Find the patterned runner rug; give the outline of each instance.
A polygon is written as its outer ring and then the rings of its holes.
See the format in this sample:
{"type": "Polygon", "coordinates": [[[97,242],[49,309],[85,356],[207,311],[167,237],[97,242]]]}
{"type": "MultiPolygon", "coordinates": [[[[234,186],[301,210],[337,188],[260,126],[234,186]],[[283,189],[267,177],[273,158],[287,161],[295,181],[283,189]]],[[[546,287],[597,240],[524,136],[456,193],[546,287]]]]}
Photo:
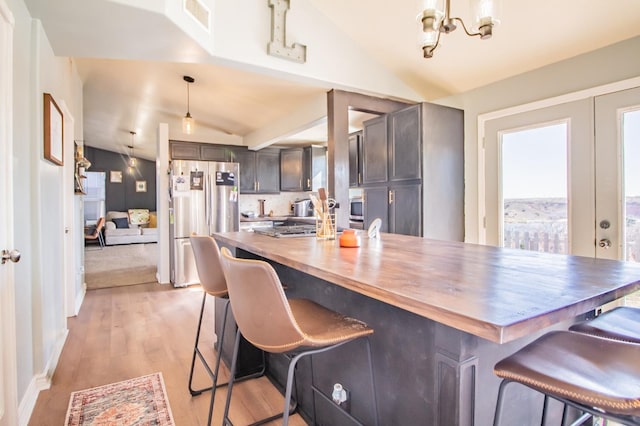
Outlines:
{"type": "Polygon", "coordinates": [[[111,425],[134,426],[148,425],[167,426],[175,426],[165,389],[162,373],[158,372],[153,374],[85,390],[77,391],[71,393],[65,424],[67,426],[111,425]]]}

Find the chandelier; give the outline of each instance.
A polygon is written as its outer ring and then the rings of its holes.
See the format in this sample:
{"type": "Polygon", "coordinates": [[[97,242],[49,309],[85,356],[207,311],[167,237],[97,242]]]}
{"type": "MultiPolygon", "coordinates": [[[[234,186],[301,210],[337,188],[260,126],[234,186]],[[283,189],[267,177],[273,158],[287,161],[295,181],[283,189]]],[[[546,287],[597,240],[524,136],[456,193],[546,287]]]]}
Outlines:
{"type": "Polygon", "coordinates": [[[189,85],[195,81],[193,77],[189,76],[183,76],[184,81],[187,83],[187,111],[186,115],[182,118],[182,127],[183,133],[188,134],[192,134],[194,129],[194,120],[191,115],[189,111],[189,85]]]}
{"type": "Polygon", "coordinates": [[[457,28],[456,22],[460,24],[465,32],[469,36],[478,36],[483,40],[492,37],[493,26],[499,23],[497,18],[498,0],[470,0],[473,16],[473,24],[468,28],[460,17],[451,17],[450,10],[450,0],[422,0],[423,10],[418,17],[422,24],[423,37],[422,38],[422,44],[423,54],[425,58],[431,58],[440,41],[440,37],[442,33],[448,34],[457,28]]]}

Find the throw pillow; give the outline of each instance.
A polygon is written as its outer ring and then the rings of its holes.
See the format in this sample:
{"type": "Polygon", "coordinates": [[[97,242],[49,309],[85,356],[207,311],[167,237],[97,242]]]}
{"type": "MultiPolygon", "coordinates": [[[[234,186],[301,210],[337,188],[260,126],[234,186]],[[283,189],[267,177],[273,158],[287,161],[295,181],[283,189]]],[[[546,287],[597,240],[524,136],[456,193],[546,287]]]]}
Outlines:
{"type": "Polygon", "coordinates": [[[126,218],[113,218],[112,221],[116,226],[116,228],[129,228],[128,219],[126,218]]]}
{"type": "Polygon", "coordinates": [[[149,222],[149,209],[129,209],[128,212],[130,223],[136,225],[140,225],[145,224],[149,222]]]}
{"type": "Polygon", "coordinates": [[[154,211],[153,213],[150,213],[149,220],[149,228],[156,228],[157,226],[157,215],[154,211]]]}

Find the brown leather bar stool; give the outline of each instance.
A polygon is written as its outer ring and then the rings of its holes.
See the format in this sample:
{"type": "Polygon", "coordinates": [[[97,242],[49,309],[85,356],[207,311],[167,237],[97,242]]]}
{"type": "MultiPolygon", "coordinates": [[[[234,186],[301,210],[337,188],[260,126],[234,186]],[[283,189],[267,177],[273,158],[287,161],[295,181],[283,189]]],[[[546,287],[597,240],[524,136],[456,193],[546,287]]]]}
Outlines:
{"type": "Polygon", "coordinates": [[[640,309],[631,307],[618,307],[606,312],[591,320],[584,321],[577,323],[570,327],[571,331],[632,343],[640,343],[640,309]]]}
{"type": "MultiPolygon", "coordinates": [[[[291,409],[291,397],[296,365],[301,358],[328,351],[359,338],[364,338],[367,345],[372,399],[374,407],[375,424],[378,425],[378,417],[374,375],[370,345],[368,336],[375,331],[360,321],[337,313],[306,299],[287,299],[283,290],[278,276],[270,264],[261,260],[235,259],[227,248],[222,248],[221,264],[227,281],[230,301],[238,327],[223,421],[223,425],[232,425],[228,417],[236,365],[239,338],[241,334],[253,345],[264,351],[272,353],[283,353],[292,356],[289,363],[285,394],[284,408],[283,413],[253,424],[261,424],[282,416],[283,425],[287,425],[291,409]]],[[[315,386],[311,375],[311,387],[314,392],[328,400],[332,399],[315,386]]],[[[355,422],[361,424],[357,419],[350,417],[355,422]]],[[[315,403],[313,416],[315,425],[315,403]]]]}
{"type": "Polygon", "coordinates": [[[504,379],[500,385],[494,421],[494,426],[499,425],[502,408],[503,391],[508,383],[517,382],[545,395],[541,425],[545,423],[546,410],[549,397],[586,413],[573,424],[581,424],[592,415],[609,419],[627,425],[640,425],[640,345],[626,343],[568,331],[555,331],[546,334],[495,365],[493,373],[504,379]]]}
{"type": "MultiPolygon", "coordinates": [[[[218,383],[219,369],[229,307],[227,284],[220,263],[220,251],[214,239],[209,236],[199,236],[194,234],[189,237],[194,254],[196,266],[201,285],[204,291],[194,346],[188,385],[192,396],[199,395],[203,392],[211,390],[210,404],[207,425],[211,424],[215,393],[218,387],[226,386],[228,382],[218,383]],[[208,295],[224,299],[224,310],[223,319],[214,369],[212,370],[199,348],[199,341],[205,304],[208,295]],[[193,377],[196,358],[197,356],[213,382],[211,386],[199,389],[193,389],[193,377]]],[[[263,367],[262,371],[241,378],[241,380],[262,376],[264,372],[265,364],[263,357],[263,367]]]]}

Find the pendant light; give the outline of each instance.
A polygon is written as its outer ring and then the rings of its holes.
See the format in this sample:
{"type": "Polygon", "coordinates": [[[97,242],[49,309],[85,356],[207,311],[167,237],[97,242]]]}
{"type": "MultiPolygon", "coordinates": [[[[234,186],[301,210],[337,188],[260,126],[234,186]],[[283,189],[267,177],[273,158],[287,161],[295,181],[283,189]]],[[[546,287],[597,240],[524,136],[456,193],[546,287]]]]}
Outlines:
{"type": "Polygon", "coordinates": [[[195,123],[189,111],[189,85],[195,81],[193,77],[189,76],[183,76],[184,81],[187,83],[187,111],[186,115],[182,118],[182,129],[183,133],[188,134],[192,134],[193,132],[195,123]]]}
{"type": "Polygon", "coordinates": [[[131,145],[127,146],[130,148],[130,154],[129,165],[128,170],[130,174],[134,173],[136,167],[137,161],[134,155],[134,140],[136,133],[137,132],[131,131],[130,130],[131,140],[131,145]]]}

